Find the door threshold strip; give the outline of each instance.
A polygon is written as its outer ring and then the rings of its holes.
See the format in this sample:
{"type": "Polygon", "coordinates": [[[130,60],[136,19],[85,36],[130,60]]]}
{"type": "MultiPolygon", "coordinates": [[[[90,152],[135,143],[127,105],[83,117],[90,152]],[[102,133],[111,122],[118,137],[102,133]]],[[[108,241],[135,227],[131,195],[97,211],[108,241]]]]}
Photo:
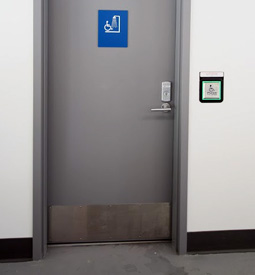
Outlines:
{"type": "Polygon", "coordinates": [[[147,244],[164,243],[172,243],[171,240],[157,240],[155,241],[128,241],[110,242],[100,242],[84,243],[80,243],[62,244],[48,244],[48,247],[70,247],[87,246],[94,246],[111,245],[118,245],[135,244],[147,244]]]}

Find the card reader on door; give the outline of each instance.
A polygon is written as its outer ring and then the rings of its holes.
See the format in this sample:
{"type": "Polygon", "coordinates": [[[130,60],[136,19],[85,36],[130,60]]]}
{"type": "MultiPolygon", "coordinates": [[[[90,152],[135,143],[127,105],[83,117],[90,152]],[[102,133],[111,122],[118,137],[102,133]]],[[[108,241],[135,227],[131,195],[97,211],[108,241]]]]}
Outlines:
{"type": "Polygon", "coordinates": [[[171,100],[171,82],[165,81],[167,82],[162,82],[161,98],[161,101],[164,102],[170,102],[171,100]]]}
{"type": "Polygon", "coordinates": [[[153,112],[170,112],[172,109],[169,103],[170,103],[171,99],[171,82],[167,81],[163,82],[162,81],[161,96],[161,100],[163,103],[160,108],[154,108],[150,110],[153,112]]]}

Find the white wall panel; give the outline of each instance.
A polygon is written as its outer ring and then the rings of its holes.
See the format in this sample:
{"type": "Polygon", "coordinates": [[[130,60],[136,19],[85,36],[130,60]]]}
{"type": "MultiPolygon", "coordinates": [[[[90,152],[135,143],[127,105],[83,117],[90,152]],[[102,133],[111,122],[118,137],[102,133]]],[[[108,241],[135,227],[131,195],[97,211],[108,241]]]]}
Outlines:
{"type": "Polygon", "coordinates": [[[32,154],[33,110],[33,0],[1,0],[0,3],[0,238],[11,238],[32,237],[32,154]]]}
{"type": "Polygon", "coordinates": [[[254,32],[255,20],[254,12],[255,4],[253,0],[234,1],[220,0],[191,0],[192,4],[191,35],[190,109],[189,152],[188,203],[188,231],[206,231],[244,229],[255,229],[255,135],[255,36],[254,32]],[[199,102],[199,71],[225,71],[225,98],[223,103],[217,104],[203,104],[199,102]]]}

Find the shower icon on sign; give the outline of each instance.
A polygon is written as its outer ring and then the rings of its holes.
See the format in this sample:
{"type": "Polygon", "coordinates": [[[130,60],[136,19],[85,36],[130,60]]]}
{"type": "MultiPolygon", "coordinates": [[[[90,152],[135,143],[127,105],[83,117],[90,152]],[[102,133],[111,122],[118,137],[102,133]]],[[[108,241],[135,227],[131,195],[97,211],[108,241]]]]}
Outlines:
{"type": "Polygon", "coordinates": [[[112,17],[112,21],[110,25],[108,20],[107,22],[106,20],[106,24],[104,26],[105,33],[120,33],[120,17],[119,15],[115,15],[112,17]]]}

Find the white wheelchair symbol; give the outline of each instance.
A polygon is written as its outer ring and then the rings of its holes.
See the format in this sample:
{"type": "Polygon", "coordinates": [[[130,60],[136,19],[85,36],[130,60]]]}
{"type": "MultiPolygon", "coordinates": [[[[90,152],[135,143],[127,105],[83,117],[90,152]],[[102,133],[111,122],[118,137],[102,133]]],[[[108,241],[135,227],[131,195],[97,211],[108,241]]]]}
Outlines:
{"type": "Polygon", "coordinates": [[[112,19],[112,22],[110,26],[109,21],[106,21],[106,24],[104,26],[105,33],[120,33],[120,16],[118,15],[114,15],[112,19]]]}

